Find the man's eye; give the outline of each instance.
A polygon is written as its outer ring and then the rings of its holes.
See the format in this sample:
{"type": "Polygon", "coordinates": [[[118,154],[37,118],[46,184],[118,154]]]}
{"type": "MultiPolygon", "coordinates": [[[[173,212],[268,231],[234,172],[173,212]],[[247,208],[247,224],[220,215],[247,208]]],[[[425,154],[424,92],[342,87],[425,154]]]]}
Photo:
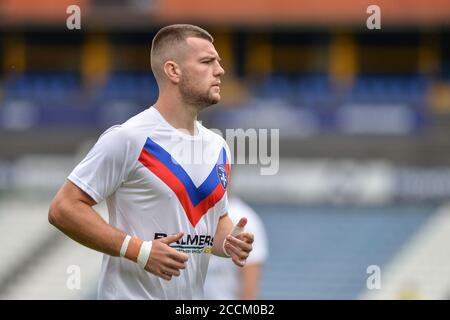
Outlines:
{"type": "Polygon", "coordinates": [[[208,64],[212,62],[214,60],[206,60],[201,63],[205,63],[208,64]]]}

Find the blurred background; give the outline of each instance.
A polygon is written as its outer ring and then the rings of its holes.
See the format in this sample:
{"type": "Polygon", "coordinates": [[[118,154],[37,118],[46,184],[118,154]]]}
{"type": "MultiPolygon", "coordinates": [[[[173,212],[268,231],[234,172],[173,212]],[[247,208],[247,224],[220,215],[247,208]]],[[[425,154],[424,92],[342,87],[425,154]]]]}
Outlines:
{"type": "MultiPolygon", "coordinates": [[[[260,299],[450,299],[450,207],[448,203],[450,195],[450,2],[446,0],[342,1],[275,0],[223,1],[189,0],[1,0],[0,5],[0,240],[0,299],[95,299],[101,255],[70,240],[47,223],[49,202],[66,177],[104,130],[151,106],[158,96],[158,90],[150,69],[149,51],[152,38],[160,27],[172,23],[194,23],[206,28],[215,38],[215,44],[227,73],[222,82],[222,102],[201,114],[204,125],[214,128],[252,128],[279,129],[279,173],[262,176],[259,169],[265,164],[235,165],[233,178],[235,191],[259,213],[267,228],[270,257],[264,267],[260,299]],[[373,3],[381,8],[381,29],[368,30],[366,20],[371,16],[367,9],[373,3]],[[73,12],[65,10],[71,5],[78,5],[81,12],[81,29],[68,30],[66,22],[73,12]],[[78,285],[72,278],[81,275],[78,285]]],[[[97,209],[107,219],[106,207],[99,205],[97,209]]]]}

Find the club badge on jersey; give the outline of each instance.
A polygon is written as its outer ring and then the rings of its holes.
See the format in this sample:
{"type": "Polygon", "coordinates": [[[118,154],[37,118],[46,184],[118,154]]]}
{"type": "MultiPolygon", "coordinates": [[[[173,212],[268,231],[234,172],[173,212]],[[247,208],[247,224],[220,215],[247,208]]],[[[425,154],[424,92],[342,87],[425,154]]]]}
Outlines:
{"type": "Polygon", "coordinates": [[[224,189],[226,189],[228,182],[227,174],[226,173],[225,166],[221,164],[217,164],[219,165],[216,165],[218,177],[224,189]]]}

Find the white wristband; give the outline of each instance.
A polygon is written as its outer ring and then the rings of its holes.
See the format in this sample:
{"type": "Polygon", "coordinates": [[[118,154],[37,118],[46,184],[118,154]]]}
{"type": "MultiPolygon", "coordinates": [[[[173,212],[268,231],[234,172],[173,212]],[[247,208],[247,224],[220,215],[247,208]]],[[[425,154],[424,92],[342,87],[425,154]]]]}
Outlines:
{"type": "Polygon", "coordinates": [[[147,266],[148,259],[149,259],[152,247],[152,241],[144,241],[141,246],[139,252],[137,259],[137,262],[142,269],[145,269],[146,264],[147,266]]]}
{"type": "Polygon", "coordinates": [[[223,242],[222,247],[224,253],[226,257],[230,257],[230,256],[226,250],[225,248],[226,238],[223,242]]]}
{"type": "Polygon", "coordinates": [[[120,256],[123,257],[125,256],[131,236],[129,235],[127,235],[124,240],[121,247],[120,252],[120,256]]]}

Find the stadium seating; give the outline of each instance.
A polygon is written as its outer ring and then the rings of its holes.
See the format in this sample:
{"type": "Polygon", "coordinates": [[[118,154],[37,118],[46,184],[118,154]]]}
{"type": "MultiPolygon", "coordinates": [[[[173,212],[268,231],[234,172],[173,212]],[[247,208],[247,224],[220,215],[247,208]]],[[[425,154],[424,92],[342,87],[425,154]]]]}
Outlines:
{"type": "Polygon", "coordinates": [[[262,285],[262,298],[273,299],[355,299],[361,291],[366,290],[367,266],[376,265],[382,269],[410,239],[433,215],[434,210],[433,206],[407,207],[343,207],[319,206],[315,207],[271,206],[255,206],[256,211],[260,214],[268,230],[270,258],[265,266],[265,275],[262,285]]]}
{"type": "MultiPolygon", "coordinates": [[[[377,106],[384,107],[379,111],[384,114],[391,109],[397,116],[399,112],[389,107],[399,107],[406,110],[405,117],[415,120],[400,133],[407,133],[424,125],[428,109],[426,100],[431,81],[424,76],[416,74],[372,75],[360,74],[350,86],[341,85],[338,81],[333,84],[328,75],[320,73],[298,74],[275,73],[250,84],[248,88],[252,97],[266,102],[277,101],[285,106],[293,119],[304,117],[308,112],[308,118],[315,119],[313,124],[318,126],[316,131],[325,130],[338,131],[342,129],[339,123],[340,110],[345,107],[369,108],[367,115],[376,116],[377,106]]],[[[43,127],[60,126],[65,127],[76,126],[105,127],[124,120],[131,115],[149,106],[158,98],[158,88],[152,73],[134,72],[113,72],[102,84],[95,86],[83,85],[79,74],[71,73],[26,73],[21,75],[11,76],[4,81],[4,93],[0,105],[6,106],[0,114],[0,118],[10,119],[12,115],[4,114],[12,111],[8,105],[19,102],[34,107],[36,115],[31,127],[43,127]]],[[[283,124],[273,123],[278,127],[283,128],[283,124]]],[[[358,113],[364,115],[365,109],[358,113]]],[[[3,119],[0,123],[9,122],[3,119]]]]}

